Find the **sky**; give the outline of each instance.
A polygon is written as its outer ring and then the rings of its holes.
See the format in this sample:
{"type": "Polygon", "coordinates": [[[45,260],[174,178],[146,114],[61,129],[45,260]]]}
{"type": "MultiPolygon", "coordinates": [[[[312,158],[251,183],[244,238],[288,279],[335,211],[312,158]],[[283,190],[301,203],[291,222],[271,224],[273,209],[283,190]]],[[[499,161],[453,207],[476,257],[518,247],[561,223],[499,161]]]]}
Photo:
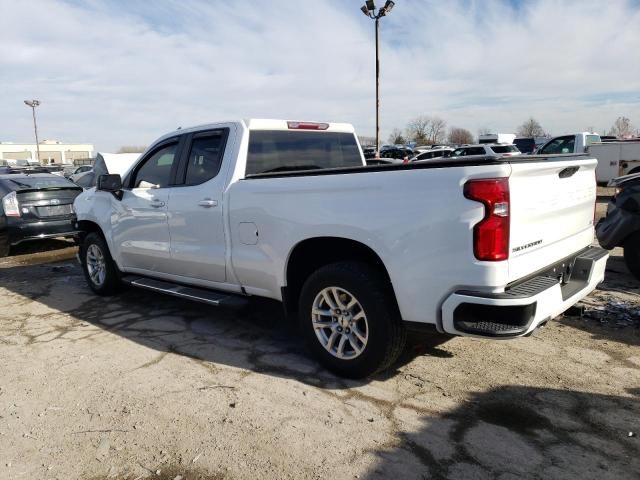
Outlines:
{"type": "MultiPolygon", "coordinates": [[[[243,118],[271,118],[350,122],[363,137],[375,134],[375,59],[374,22],[361,14],[361,0],[204,0],[110,1],[88,0],[0,0],[0,141],[33,142],[32,113],[22,100],[36,98],[42,102],[37,111],[40,139],[55,139],[70,143],[92,142],[98,151],[114,151],[124,145],[146,145],[165,133],[180,127],[243,118]]],[[[593,128],[603,134],[619,116],[626,116],[640,129],[640,1],[623,0],[595,1],[509,0],[397,0],[393,11],[380,22],[381,139],[386,140],[393,128],[404,129],[411,119],[423,114],[441,117],[451,126],[467,128],[475,134],[483,127],[495,132],[512,132],[529,117],[534,116],[548,132],[558,135],[593,128]]]]}

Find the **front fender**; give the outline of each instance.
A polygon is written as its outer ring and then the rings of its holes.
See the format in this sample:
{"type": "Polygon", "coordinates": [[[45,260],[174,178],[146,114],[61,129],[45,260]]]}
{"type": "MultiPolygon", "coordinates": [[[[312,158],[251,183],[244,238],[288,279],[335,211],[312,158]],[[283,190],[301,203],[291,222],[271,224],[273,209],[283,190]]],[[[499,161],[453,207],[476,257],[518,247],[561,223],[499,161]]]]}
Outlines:
{"type": "Polygon", "coordinates": [[[74,208],[78,222],[87,221],[96,224],[100,228],[109,248],[113,255],[114,250],[113,239],[111,224],[111,215],[113,210],[112,203],[114,200],[112,194],[107,192],[98,192],[93,188],[85,191],[77,197],[74,202],[74,208]]]}

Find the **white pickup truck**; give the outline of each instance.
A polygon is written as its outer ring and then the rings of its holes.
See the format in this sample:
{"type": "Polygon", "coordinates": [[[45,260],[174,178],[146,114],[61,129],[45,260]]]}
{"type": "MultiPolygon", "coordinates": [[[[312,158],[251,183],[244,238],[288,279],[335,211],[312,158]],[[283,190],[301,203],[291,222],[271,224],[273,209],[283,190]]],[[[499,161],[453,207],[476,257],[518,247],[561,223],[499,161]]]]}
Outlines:
{"type": "Polygon", "coordinates": [[[84,232],[79,256],[89,285],[97,294],[113,294],[122,283],[216,305],[233,304],[254,295],[282,301],[287,313],[298,319],[299,331],[313,353],[327,367],[344,376],[363,377],[391,365],[402,350],[408,330],[432,329],[444,334],[510,339],[528,334],[590,293],[604,277],[607,252],[592,246],[596,190],[594,172],[596,161],[584,155],[528,156],[433,162],[367,167],[353,128],[348,124],[251,120],[214,124],[175,131],[156,140],[125,175],[100,175],[97,186],[81,194],[74,203],[78,229],[84,232]]]}
{"type": "Polygon", "coordinates": [[[597,133],[587,132],[580,132],[573,134],[560,136],[552,138],[549,140],[541,147],[536,152],[542,155],[551,155],[573,153],[585,153],[590,145],[601,142],[601,138],[597,133]]]}

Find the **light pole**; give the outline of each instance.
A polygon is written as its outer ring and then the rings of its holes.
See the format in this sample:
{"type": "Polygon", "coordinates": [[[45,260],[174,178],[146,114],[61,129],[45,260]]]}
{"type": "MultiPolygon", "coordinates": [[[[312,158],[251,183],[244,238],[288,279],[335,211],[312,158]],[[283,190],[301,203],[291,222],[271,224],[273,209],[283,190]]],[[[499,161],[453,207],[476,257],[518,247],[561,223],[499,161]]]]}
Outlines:
{"type": "Polygon", "coordinates": [[[366,0],[365,5],[361,6],[361,11],[370,18],[375,20],[375,44],[376,66],[376,152],[379,153],[380,140],[379,137],[379,108],[380,104],[379,97],[379,23],[380,19],[390,13],[396,2],[389,0],[387,0],[384,6],[378,10],[377,15],[375,12],[375,0],[366,0]]]}
{"type": "Polygon", "coordinates": [[[32,100],[24,100],[24,103],[28,106],[32,108],[33,119],[36,144],[37,154],[37,159],[39,163],[40,161],[39,143],[38,139],[37,126],[35,110],[40,104],[39,100],[34,99],[32,100]]]}

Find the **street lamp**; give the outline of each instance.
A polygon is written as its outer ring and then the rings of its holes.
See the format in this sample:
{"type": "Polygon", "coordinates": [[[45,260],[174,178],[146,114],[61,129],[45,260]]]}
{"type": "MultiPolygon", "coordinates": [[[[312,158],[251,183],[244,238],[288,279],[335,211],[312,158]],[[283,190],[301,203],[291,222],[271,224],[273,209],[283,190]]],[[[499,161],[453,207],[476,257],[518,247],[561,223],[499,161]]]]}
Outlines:
{"type": "Polygon", "coordinates": [[[38,138],[37,127],[35,109],[40,105],[40,101],[35,99],[31,100],[24,100],[24,103],[28,106],[32,108],[33,119],[36,144],[37,154],[37,159],[39,163],[40,161],[39,143],[38,138]]]}
{"type": "Polygon", "coordinates": [[[379,97],[379,19],[390,13],[396,2],[389,0],[387,0],[383,7],[379,9],[377,15],[375,12],[375,0],[366,0],[365,5],[361,6],[361,11],[370,18],[375,20],[375,36],[376,70],[376,152],[379,152],[379,108],[380,104],[379,97]]]}

